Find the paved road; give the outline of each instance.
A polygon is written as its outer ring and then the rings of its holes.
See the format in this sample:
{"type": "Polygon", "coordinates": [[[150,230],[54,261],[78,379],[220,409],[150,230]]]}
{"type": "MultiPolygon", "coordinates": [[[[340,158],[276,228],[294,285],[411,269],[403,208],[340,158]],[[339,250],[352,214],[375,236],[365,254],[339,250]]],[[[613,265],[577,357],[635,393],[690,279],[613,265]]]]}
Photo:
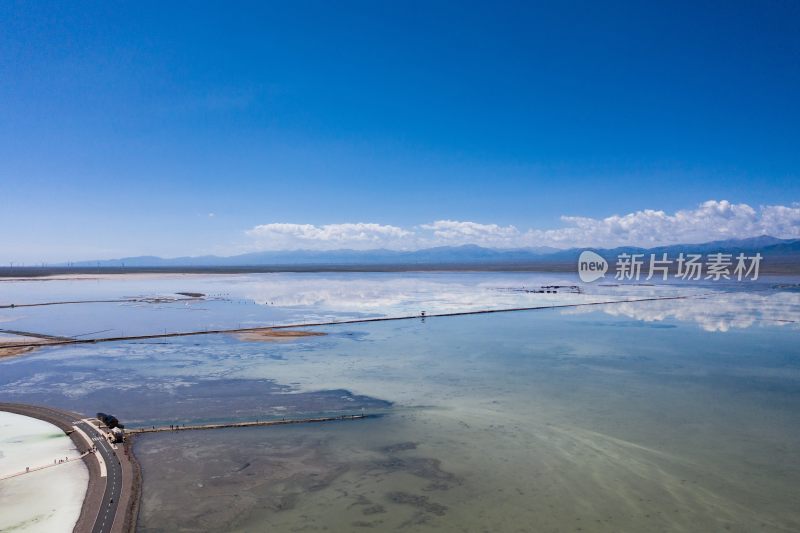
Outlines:
{"type": "MultiPolygon", "coordinates": [[[[97,428],[90,424],[81,420],[81,416],[75,413],[45,407],[19,404],[8,404],[0,403],[0,409],[41,419],[52,423],[66,431],[71,431],[74,426],[78,427],[90,437],[105,463],[107,475],[91,481],[105,484],[102,500],[97,506],[98,512],[90,531],[94,533],[110,533],[115,519],[123,485],[122,468],[115,451],[97,428]]],[[[95,457],[87,456],[87,460],[96,461],[95,457]]],[[[88,446],[82,438],[83,443],[80,449],[88,446]]]]}
{"type": "Polygon", "coordinates": [[[104,494],[98,514],[92,529],[92,533],[107,533],[111,531],[122,491],[122,468],[115,451],[97,428],[89,423],[81,421],[75,424],[91,438],[97,448],[97,452],[101,455],[105,462],[107,475],[104,494]]]}

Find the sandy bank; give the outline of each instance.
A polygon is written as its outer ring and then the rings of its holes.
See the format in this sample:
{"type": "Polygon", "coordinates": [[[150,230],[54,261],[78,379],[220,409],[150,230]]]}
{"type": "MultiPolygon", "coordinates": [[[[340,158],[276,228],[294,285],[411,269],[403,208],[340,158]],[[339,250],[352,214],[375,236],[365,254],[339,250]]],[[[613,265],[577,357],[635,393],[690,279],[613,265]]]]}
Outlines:
{"type": "Polygon", "coordinates": [[[44,345],[48,342],[42,339],[15,335],[0,334],[0,359],[26,354],[38,349],[38,345],[44,345]],[[23,343],[25,346],[18,346],[23,343]]]}
{"type": "Polygon", "coordinates": [[[255,342],[275,342],[292,340],[299,337],[320,336],[326,335],[326,333],[313,331],[289,330],[278,330],[267,329],[237,333],[235,335],[239,340],[255,342]]]}
{"type": "Polygon", "coordinates": [[[4,347],[0,344],[0,359],[10,357],[27,354],[33,351],[38,347],[34,346],[20,346],[4,347]]]}

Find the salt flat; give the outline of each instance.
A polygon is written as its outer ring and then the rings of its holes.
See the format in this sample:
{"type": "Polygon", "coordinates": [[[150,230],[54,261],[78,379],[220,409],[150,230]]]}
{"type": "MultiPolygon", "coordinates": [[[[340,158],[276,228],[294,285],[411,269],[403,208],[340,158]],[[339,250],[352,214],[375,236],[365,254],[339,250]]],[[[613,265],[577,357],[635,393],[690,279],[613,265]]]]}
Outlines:
{"type": "MultiPolygon", "coordinates": [[[[88,472],[82,461],[77,460],[7,479],[0,479],[0,531],[57,533],[71,531],[78,519],[88,482],[88,472]]],[[[79,454],[72,441],[59,428],[45,421],[16,414],[0,411],[0,478],[31,468],[54,464],[58,459],[77,459],[79,454]]]]}

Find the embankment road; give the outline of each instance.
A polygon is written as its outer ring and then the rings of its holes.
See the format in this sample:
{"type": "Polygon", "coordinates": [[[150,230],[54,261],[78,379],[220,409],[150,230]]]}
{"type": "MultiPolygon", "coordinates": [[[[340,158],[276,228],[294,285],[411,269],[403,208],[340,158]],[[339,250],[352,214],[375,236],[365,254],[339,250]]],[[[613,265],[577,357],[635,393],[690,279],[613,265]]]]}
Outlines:
{"type": "Polygon", "coordinates": [[[125,452],[123,445],[114,446],[107,441],[102,431],[78,413],[41,406],[0,402],[0,410],[40,419],[59,427],[72,439],[81,454],[89,472],[89,482],[80,515],[74,529],[75,533],[126,533],[135,529],[135,513],[129,512],[138,502],[138,484],[134,485],[138,475],[138,466],[134,462],[133,455],[125,452]]]}

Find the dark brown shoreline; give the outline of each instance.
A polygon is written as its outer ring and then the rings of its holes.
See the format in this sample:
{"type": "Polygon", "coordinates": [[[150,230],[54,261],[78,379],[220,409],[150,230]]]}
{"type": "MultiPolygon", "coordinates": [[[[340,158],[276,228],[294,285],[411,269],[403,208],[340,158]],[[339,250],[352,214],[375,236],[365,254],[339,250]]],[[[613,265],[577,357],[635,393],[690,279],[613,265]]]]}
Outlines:
{"type": "MultiPolygon", "coordinates": [[[[389,263],[385,264],[331,263],[220,266],[120,266],[79,267],[57,266],[0,266],[0,278],[40,278],[50,276],[82,274],[87,275],[131,274],[239,274],[262,273],[322,273],[351,272],[355,273],[430,272],[518,272],[567,273],[577,275],[577,253],[576,258],[566,261],[483,262],[454,263],[389,263]]],[[[760,267],[760,275],[800,275],[800,257],[793,256],[765,258],[760,267]]]]}
{"type": "Polygon", "coordinates": [[[262,273],[313,273],[336,272],[445,272],[449,271],[458,272],[568,272],[577,273],[574,263],[482,263],[405,264],[366,265],[362,264],[333,264],[229,266],[135,267],[110,266],[92,267],[16,267],[0,266],[0,278],[38,278],[50,276],[79,274],[88,275],[133,274],[235,274],[262,273]]]}
{"type": "Polygon", "coordinates": [[[128,435],[123,446],[123,455],[127,460],[122,461],[123,473],[123,477],[128,473],[131,483],[123,487],[120,504],[125,510],[120,531],[122,533],[135,533],[138,520],[139,511],[141,506],[142,484],[142,479],[141,466],[136,458],[134,448],[135,440],[133,435],[128,435]]]}

